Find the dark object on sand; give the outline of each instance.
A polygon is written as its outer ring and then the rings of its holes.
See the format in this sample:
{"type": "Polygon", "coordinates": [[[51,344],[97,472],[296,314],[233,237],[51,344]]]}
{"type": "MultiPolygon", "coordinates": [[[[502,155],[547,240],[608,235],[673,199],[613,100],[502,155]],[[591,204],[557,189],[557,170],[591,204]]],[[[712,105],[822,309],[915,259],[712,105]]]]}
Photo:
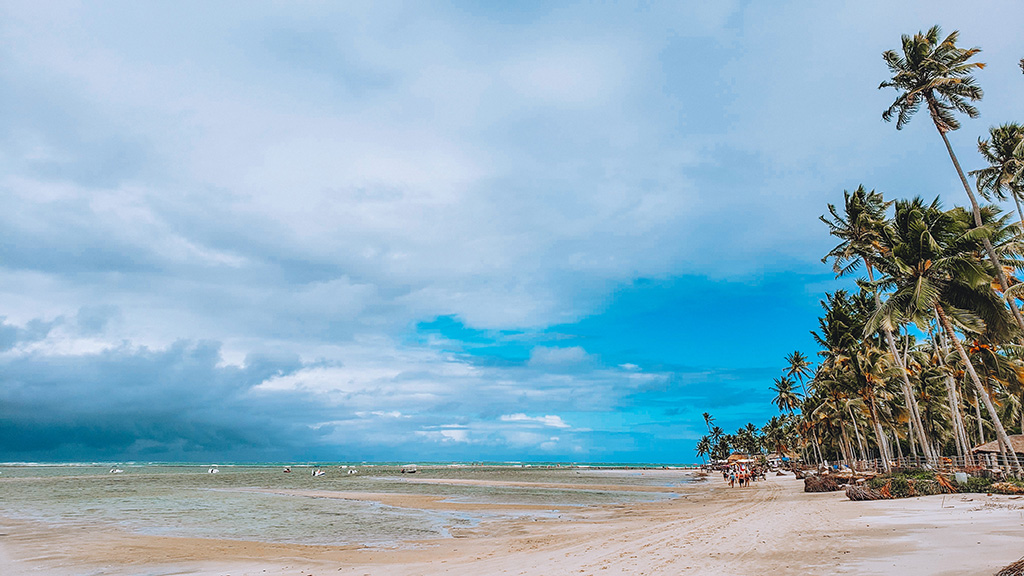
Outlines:
{"type": "Polygon", "coordinates": [[[1024,558],[1021,559],[1007,566],[995,574],[995,576],[1024,576],[1024,558]]]}
{"type": "Polygon", "coordinates": [[[865,501],[885,499],[885,497],[879,492],[863,486],[849,485],[846,489],[846,494],[849,499],[855,501],[865,501]]]}
{"type": "Polygon", "coordinates": [[[780,470],[776,474],[776,476],[785,476],[786,474],[780,470]]]}
{"type": "Polygon", "coordinates": [[[809,476],[804,478],[804,492],[833,492],[839,490],[839,484],[835,479],[829,476],[809,476]]]}
{"type": "Polygon", "coordinates": [[[798,469],[795,469],[794,472],[796,479],[804,479],[805,475],[802,470],[798,469]]]}

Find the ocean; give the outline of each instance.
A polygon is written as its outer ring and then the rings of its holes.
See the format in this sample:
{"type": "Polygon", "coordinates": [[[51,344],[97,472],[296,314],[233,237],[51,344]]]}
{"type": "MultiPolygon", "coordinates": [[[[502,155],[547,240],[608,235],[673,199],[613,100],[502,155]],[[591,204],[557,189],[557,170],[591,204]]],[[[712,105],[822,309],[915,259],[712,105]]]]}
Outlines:
{"type": "Polygon", "coordinates": [[[653,474],[637,469],[455,465],[420,466],[416,474],[402,474],[398,465],[322,465],[323,476],[311,476],[312,466],[294,466],[285,474],[284,466],[242,465],[123,464],[119,465],[76,464],[72,465],[0,465],[0,516],[47,523],[118,527],[141,534],[325,545],[396,546],[405,541],[448,537],[453,529],[472,527],[487,519],[556,516],[587,506],[660,500],[672,494],[629,491],[630,486],[681,486],[692,480],[687,474],[653,474]],[[312,497],[309,491],[434,495],[456,503],[526,505],[532,509],[430,510],[385,505],[379,502],[312,497]],[[409,481],[422,479],[544,483],[573,485],[568,487],[425,483],[409,481]],[[306,491],[307,495],[258,492],[252,490],[306,491]]]}

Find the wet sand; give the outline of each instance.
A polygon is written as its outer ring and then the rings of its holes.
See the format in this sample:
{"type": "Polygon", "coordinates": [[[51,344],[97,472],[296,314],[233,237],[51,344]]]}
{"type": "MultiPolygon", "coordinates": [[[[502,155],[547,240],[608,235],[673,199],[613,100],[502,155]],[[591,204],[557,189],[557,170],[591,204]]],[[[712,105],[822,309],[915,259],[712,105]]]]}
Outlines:
{"type": "MultiPolygon", "coordinates": [[[[477,575],[504,574],[526,576],[589,575],[732,575],[795,574],[990,575],[1024,554],[1024,499],[1004,496],[967,495],[935,496],[894,501],[850,502],[843,493],[805,494],[793,476],[774,477],[746,488],[730,488],[713,475],[708,481],[679,488],[637,487],[646,490],[678,492],[679,498],[651,503],[592,506],[556,515],[494,520],[452,532],[451,538],[412,542],[393,547],[317,546],[139,535],[111,527],[85,526],[59,527],[0,518],[0,575],[151,575],[176,574],[248,576],[265,575],[477,575]]],[[[366,499],[415,508],[456,506],[476,510],[516,509],[499,504],[450,503],[439,497],[416,494],[380,494],[290,490],[292,496],[366,499]]],[[[547,485],[567,489],[591,489],[595,486],[547,485]]],[[[464,482],[455,480],[424,480],[441,483],[464,482]]]]}

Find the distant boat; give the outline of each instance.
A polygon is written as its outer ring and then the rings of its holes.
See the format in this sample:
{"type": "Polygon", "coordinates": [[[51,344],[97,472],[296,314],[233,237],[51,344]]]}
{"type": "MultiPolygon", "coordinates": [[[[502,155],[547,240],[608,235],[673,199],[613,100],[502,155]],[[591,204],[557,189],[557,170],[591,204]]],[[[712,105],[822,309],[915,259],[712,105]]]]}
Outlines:
{"type": "Polygon", "coordinates": [[[416,464],[407,464],[402,466],[400,472],[404,474],[407,473],[412,474],[410,473],[415,473],[419,470],[416,464]]]}
{"type": "Polygon", "coordinates": [[[283,472],[286,473],[291,473],[291,469],[290,466],[285,466],[283,472]]]}
{"type": "Polygon", "coordinates": [[[120,474],[124,472],[124,470],[116,467],[113,467],[109,472],[109,473],[114,474],[120,474]]]}
{"type": "Polygon", "coordinates": [[[311,473],[312,476],[321,476],[326,475],[324,471],[318,468],[315,468],[311,473]]]}
{"type": "Polygon", "coordinates": [[[209,469],[208,472],[208,473],[213,474],[219,473],[219,470],[217,466],[215,465],[209,469]]]}

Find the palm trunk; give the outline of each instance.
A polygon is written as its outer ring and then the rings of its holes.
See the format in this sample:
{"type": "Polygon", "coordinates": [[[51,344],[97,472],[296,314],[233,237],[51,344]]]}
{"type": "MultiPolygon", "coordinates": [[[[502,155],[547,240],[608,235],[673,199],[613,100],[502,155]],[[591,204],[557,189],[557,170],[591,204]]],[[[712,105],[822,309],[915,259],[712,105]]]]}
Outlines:
{"type": "Polygon", "coordinates": [[[886,439],[882,428],[877,416],[877,407],[876,409],[874,398],[871,398],[869,404],[869,411],[872,421],[873,428],[876,435],[876,442],[879,453],[879,457],[882,461],[884,471],[887,473],[891,471],[890,458],[886,444],[886,439]]]}
{"type": "Polygon", "coordinates": [[[960,409],[955,389],[955,382],[951,376],[947,374],[945,379],[947,390],[947,399],[951,412],[953,422],[955,441],[959,458],[966,459],[970,457],[970,450],[966,438],[966,434],[961,417],[960,409]]]}
{"type": "Polygon", "coordinates": [[[915,442],[913,440],[914,436],[914,432],[913,419],[908,417],[907,427],[908,425],[908,443],[912,457],[917,458],[917,451],[915,442]]]}
{"type": "Polygon", "coordinates": [[[850,442],[848,434],[842,422],[840,420],[840,428],[843,446],[844,458],[848,466],[852,469],[854,468],[854,455],[851,442],[850,442]]]}
{"type": "Polygon", "coordinates": [[[980,445],[985,443],[985,439],[982,415],[980,409],[980,402],[977,391],[975,389],[974,396],[974,406],[976,414],[976,418],[978,431],[978,441],[980,445]]]}
{"type": "Polygon", "coordinates": [[[966,352],[953,331],[952,327],[941,305],[935,303],[935,310],[946,333],[949,340],[953,343],[966,367],[969,375],[980,397],[985,404],[994,425],[999,443],[1009,448],[1007,455],[1012,466],[1015,475],[1020,476],[1022,472],[1021,465],[989,395],[983,386],[966,352]]]}
{"type": "MultiPolygon", "coordinates": [[[[962,458],[965,464],[973,464],[963,415],[956,383],[951,375],[947,373],[945,379],[947,390],[947,397],[950,407],[958,453],[958,457],[962,458]]],[[[937,332],[929,329],[940,365],[945,366],[945,357],[948,353],[948,346],[941,330],[937,332]]],[[[937,316],[935,323],[939,324],[937,316]]]]}
{"type": "MultiPolygon", "coordinates": [[[[929,463],[934,463],[936,458],[929,449],[929,443],[924,431],[921,420],[920,413],[914,398],[913,386],[910,380],[904,359],[899,353],[891,330],[883,325],[882,330],[890,352],[899,368],[905,402],[916,430],[917,435],[910,438],[912,443],[915,438],[929,463]]],[[[874,283],[872,266],[867,260],[863,258],[870,282],[874,283]]],[[[876,308],[881,306],[880,297],[877,290],[874,290],[874,297],[876,308]]]]}
{"type": "Polygon", "coordinates": [[[863,441],[859,432],[859,428],[855,417],[849,405],[847,405],[847,409],[851,419],[857,441],[860,458],[860,460],[867,460],[866,453],[863,441]]]}
{"type": "MultiPolygon", "coordinates": [[[[971,203],[974,220],[977,227],[982,227],[980,208],[963,171],[953,150],[944,130],[935,121],[935,125],[940,135],[971,203]]],[[[987,256],[994,267],[996,272],[1001,291],[1005,292],[1009,285],[1000,261],[989,239],[985,237],[983,241],[987,256]]],[[[1014,298],[1007,298],[1011,312],[1019,327],[1024,331],[1024,321],[1014,298]]],[[[934,110],[934,104],[929,97],[928,102],[929,110],[934,110]]],[[[934,120],[936,114],[932,114],[934,120]]]]}
{"type": "Polygon", "coordinates": [[[895,426],[892,427],[893,435],[893,441],[896,447],[898,459],[898,461],[904,461],[904,454],[903,456],[900,440],[898,437],[898,431],[895,426]]]}
{"type": "Polygon", "coordinates": [[[1020,200],[1016,193],[1011,190],[1011,195],[1015,202],[1018,213],[1020,225],[1024,230],[1024,211],[1022,211],[1020,200]]]}

